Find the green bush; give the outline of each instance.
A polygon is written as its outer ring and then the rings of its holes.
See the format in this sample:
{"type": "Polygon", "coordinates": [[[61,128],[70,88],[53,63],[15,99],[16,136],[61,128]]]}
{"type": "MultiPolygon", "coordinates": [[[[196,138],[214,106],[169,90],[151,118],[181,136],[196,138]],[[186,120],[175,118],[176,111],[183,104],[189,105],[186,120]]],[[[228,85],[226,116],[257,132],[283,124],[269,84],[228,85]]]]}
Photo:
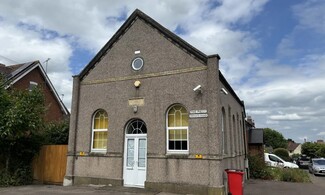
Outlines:
{"type": "Polygon", "coordinates": [[[263,157],[259,156],[255,155],[257,156],[250,156],[248,157],[249,161],[249,163],[250,177],[257,179],[272,179],[270,176],[270,171],[269,167],[267,167],[264,161],[263,157]]]}
{"type": "Polygon", "coordinates": [[[0,186],[14,186],[30,184],[33,182],[31,167],[29,166],[22,166],[18,168],[12,173],[11,173],[5,170],[0,171],[0,186]]]}
{"type": "Polygon", "coordinates": [[[274,154],[278,156],[284,160],[286,161],[290,161],[289,153],[287,149],[283,148],[278,148],[274,150],[273,153],[274,154]]]}

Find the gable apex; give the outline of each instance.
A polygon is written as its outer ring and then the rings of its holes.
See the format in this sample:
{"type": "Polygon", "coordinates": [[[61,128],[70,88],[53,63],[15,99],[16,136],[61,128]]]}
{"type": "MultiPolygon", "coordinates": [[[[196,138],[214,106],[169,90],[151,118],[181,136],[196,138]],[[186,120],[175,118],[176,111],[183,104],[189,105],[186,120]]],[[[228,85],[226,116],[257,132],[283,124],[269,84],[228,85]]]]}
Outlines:
{"type": "MultiPolygon", "coordinates": [[[[88,74],[88,73],[101,59],[114,44],[114,43],[118,41],[120,37],[121,36],[125,33],[136,20],[139,19],[156,29],[164,36],[172,42],[185,50],[199,60],[206,64],[207,62],[208,56],[188,43],[177,35],[161,25],[153,19],[138,9],[136,9],[128,18],[116,32],[111,38],[102,48],[95,56],[77,76],[82,80],[84,76],[88,74]]],[[[216,55],[220,60],[220,56],[216,54],[216,55]]]]}

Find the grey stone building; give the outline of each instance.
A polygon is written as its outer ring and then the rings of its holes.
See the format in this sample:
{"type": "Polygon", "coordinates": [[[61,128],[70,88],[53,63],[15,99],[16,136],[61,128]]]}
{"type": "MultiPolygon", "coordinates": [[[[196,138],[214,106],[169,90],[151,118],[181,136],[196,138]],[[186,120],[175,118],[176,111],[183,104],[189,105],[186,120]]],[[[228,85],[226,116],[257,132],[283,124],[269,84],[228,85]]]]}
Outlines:
{"type": "Polygon", "coordinates": [[[225,189],[225,169],[244,169],[245,148],[244,137],[244,122],[245,114],[244,103],[238,97],[219,70],[219,55],[206,55],[183,40],[137,9],[126,21],[109,41],[80,73],[74,77],[67,169],[64,184],[106,184],[142,187],[172,192],[210,194],[222,194],[225,189]]]}

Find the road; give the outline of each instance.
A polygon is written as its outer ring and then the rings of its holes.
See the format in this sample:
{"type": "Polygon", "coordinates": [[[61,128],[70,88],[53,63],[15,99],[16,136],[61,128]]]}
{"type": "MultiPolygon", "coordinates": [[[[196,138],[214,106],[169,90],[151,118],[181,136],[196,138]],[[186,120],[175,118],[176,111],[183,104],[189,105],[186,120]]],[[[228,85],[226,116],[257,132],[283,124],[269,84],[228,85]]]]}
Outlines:
{"type": "Polygon", "coordinates": [[[309,174],[312,182],[310,183],[298,183],[286,182],[282,182],[263,180],[250,180],[245,184],[244,193],[246,195],[275,195],[279,194],[286,195],[317,195],[324,194],[325,188],[325,176],[315,176],[311,174],[309,174]]]}
{"type": "Polygon", "coordinates": [[[315,176],[311,174],[310,173],[310,178],[313,184],[319,187],[324,189],[325,192],[325,176],[315,176]]]}

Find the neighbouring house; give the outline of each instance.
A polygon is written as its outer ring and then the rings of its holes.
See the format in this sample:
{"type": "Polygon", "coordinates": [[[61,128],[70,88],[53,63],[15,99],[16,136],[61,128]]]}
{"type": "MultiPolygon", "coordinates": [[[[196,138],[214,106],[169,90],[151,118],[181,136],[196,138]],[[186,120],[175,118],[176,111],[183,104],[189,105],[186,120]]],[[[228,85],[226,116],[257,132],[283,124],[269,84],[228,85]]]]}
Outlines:
{"type": "Polygon", "coordinates": [[[235,169],[244,170],[245,148],[244,138],[245,128],[245,110],[244,103],[239,98],[219,70],[219,55],[207,55],[195,48],[139,10],[135,10],[132,14],[99,52],[79,74],[73,77],[73,91],[69,138],[67,167],[64,185],[99,184],[139,187],[177,193],[206,194],[224,194],[227,183],[225,179],[225,169],[235,169]]]}
{"type": "Polygon", "coordinates": [[[294,154],[301,154],[301,148],[302,144],[298,143],[295,143],[293,140],[289,139],[288,140],[287,150],[289,151],[289,156],[292,156],[294,154]]]}
{"type": "Polygon", "coordinates": [[[264,159],[264,151],[263,132],[263,128],[257,128],[255,127],[255,123],[251,116],[247,116],[246,120],[246,124],[247,140],[248,155],[253,156],[257,155],[264,159]]]}
{"type": "Polygon", "coordinates": [[[59,121],[64,119],[69,116],[69,112],[61,100],[55,89],[39,61],[31,62],[20,64],[6,66],[0,63],[0,73],[5,81],[5,89],[12,89],[10,88],[21,90],[32,90],[34,87],[39,86],[43,92],[45,100],[46,112],[44,117],[45,121],[50,122],[59,121]]]}
{"type": "Polygon", "coordinates": [[[316,143],[323,144],[325,144],[324,140],[320,139],[321,140],[317,140],[316,143]]]}

